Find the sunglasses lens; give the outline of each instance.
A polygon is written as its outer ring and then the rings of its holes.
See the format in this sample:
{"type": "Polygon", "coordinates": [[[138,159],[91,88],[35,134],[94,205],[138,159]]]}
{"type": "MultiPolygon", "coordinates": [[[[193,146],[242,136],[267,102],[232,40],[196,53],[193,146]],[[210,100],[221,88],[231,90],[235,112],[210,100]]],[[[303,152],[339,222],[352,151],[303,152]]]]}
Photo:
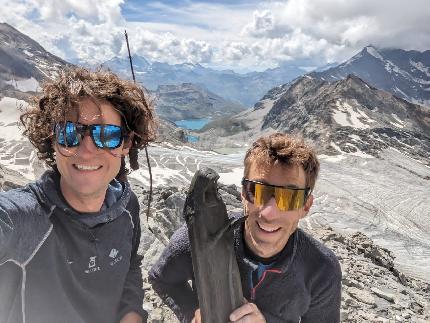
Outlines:
{"type": "Polygon", "coordinates": [[[122,132],[120,126],[112,125],[95,125],[92,129],[92,135],[95,145],[99,148],[107,148],[112,149],[117,148],[121,145],[122,139],[122,132]]]}
{"type": "Polygon", "coordinates": [[[74,123],[70,122],[65,122],[67,123],[58,123],[55,128],[56,135],[57,141],[58,144],[65,147],[74,147],[78,145],[79,145],[78,135],[76,127],[74,123]]]}
{"type": "Polygon", "coordinates": [[[246,200],[251,203],[254,203],[255,187],[256,184],[252,182],[246,181],[244,181],[243,184],[243,193],[246,200]]]}
{"type": "Polygon", "coordinates": [[[293,190],[286,188],[276,188],[275,191],[275,197],[276,203],[279,209],[285,211],[298,209],[302,207],[303,206],[304,198],[304,190],[293,190]]]}
{"type": "Polygon", "coordinates": [[[254,204],[258,206],[263,205],[268,202],[269,202],[271,198],[274,194],[274,188],[270,186],[265,185],[256,183],[255,186],[255,200],[254,204]]]}

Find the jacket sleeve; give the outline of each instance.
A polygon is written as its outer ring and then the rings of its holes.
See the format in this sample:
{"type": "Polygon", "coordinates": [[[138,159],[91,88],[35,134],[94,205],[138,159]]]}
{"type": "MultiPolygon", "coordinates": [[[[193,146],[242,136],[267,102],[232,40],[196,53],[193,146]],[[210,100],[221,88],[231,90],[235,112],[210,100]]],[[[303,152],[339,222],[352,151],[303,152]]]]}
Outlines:
{"type": "Polygon", "coordinates": [[[321,322],[322,323],[336,323],[340,322],[341,291],[341,284],[342,274],[340,266],[337,260],[333,261],[334,269],[332,266],[330,271],[325,271],[326,275],[319,281],[317,290],[313,293],[311,303],[309,308],[305,315],[301,318],[301,323],[321,322]]]}
{"type": "Polygon", "coordinates": [[[12,246],[16,245],[19,234],[17,230],[16,217],[12,216],[12,214],[16,214],[18,209],[17,205],[7,195],[11,195],[11,191],[4,193],[0,193],[0,264],[7,260],[7,259],[11,257],[11,250],[12,246]]]}
{"type": "Polygon", "coordinates": [[[141,267],[143,256],[139,255],[138,252],[140,241],[141,232],[139,216],[139,207],[134,193],[132,199],[136,199],[137,208],[137,212],[130,211],[132,215],[133,224],[134,226],[133,231],[132,252],[130,262],[130,267],[125,282],[120,304],[118,315],[118,322],[129,312],[136,312],[143,318],[143,322],[147,322],[148,313],[143,310],[143,302],[144,294],[141,267]]]}
{"type": "Polygon", "coordinates": [[[174,312],[181,322],[190,322],[194,316],[194,312],[198,307],[198,301],[197,294],[192,288],[188,282],[193,279],[193,271],[190,246],[186,224],[184,225],[174,233],[169,243],[156,263],[152,267],[148,274],[148,278],[153,288],[163,300],[174,312]]]}
{"type": "Polygon", "coordinates": [[[1,197],[0,199],[0,265],[7,257],[7,255],[10,244],[11,236],[14,229],[12,221],[9,215],[6,211],[1,203],[1,197]]]}

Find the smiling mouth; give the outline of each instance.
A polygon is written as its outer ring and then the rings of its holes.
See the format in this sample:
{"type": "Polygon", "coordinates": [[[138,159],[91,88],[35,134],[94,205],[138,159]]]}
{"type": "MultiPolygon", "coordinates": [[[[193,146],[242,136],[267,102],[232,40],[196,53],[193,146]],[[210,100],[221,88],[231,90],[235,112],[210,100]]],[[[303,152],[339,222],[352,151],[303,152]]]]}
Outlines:
{"type": "Polygon", "coordinates": [[[73,164],[73,167],[78,170],[81,171],[94,171],[98,170],[103,167],[100,165],[95,166],[83,165],[77,164],[73,164]]]}
{"type": "Polygon", "coordinates": [[[280,227],[276,227],[278,228],[274,227],[276,228],[271,227],[261,224],[257,221],[257,224],[260,230],[266,233],[273,233],[277,232],[282,228],[280,227]]]}

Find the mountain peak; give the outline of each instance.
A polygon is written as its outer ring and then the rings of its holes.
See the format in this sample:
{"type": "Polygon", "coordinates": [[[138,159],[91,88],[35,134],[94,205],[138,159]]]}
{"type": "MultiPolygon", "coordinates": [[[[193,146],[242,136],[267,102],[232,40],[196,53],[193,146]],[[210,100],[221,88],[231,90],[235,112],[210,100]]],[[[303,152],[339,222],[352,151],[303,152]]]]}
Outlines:
{"type": "MultiPolygon", "coordinates": [[[[33,78],[38,81],[47,78],[52,78],[60,69],[65,67],[67,63],[58,57],[49,53],[37,42],[19,31],[7,23],[0,23],[0,79],[8,80],[21,80],[33,78]]],[[[5,86],[0,84],[0,89],[5,86]]]]}
{"type": "Polygon", "coordinates": [[[349,74],[353,74],[373,87],[387,91],[410,102],[430,105],[430,91],[428,91],[428,85],[430,81],[430,52],[407,51],[400,49],[378,49],[372,45],[368,45],[357,54],[347,61],[338,66],[325,71],[312,73],[312,75],[323,80],[331,81],[336,81],[348,77],[349,74]]]}
{"type": "Polygon", "coordinates": [[[367,45],[363,50],[363,52],[365,52],[378,59],[383,60],[384,60],[383,56],[380,53],[373,45],[367,45]]]}

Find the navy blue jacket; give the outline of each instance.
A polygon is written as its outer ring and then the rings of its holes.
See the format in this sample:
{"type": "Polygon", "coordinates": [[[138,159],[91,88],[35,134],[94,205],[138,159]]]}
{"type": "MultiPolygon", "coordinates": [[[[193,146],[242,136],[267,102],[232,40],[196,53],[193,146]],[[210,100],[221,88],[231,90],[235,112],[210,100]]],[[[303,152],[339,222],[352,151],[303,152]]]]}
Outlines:
{"type": "Polygon", "coordinates": [[[22,188],[0,193],[0,323],[101,323],[118,322],[124,314],[134,311],[140,314],[146,322],[147,313],[142,310],[143,297],[142,278],[140,267],[142,259],[137,253],[140,238],[139,205],[136,197],[126,182],[123,187],[117,182],[111,182],[106,197],[119,195],[98,213],[78,213],[69,206],[61,195],[59,185],[59,175],[53,171],[47,171],[41,179],[22,188]],[[119,194],[111,192],[115,185],[120,187],[119,194]]]}

